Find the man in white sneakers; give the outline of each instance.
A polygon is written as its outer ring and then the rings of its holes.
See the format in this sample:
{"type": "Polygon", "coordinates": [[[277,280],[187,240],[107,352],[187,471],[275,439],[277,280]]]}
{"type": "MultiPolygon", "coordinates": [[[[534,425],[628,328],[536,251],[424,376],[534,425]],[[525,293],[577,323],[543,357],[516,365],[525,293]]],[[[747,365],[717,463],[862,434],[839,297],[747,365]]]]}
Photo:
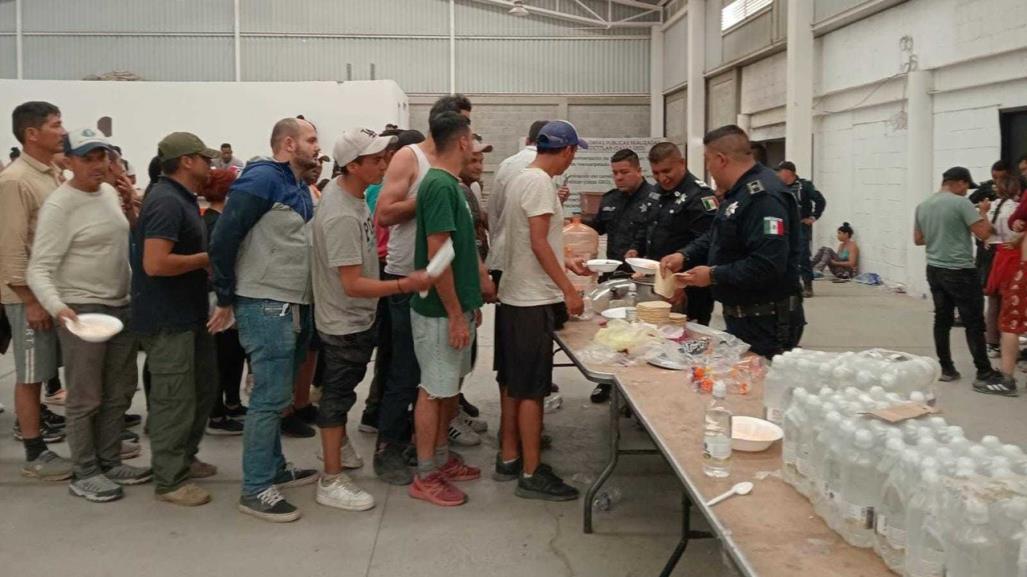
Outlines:
{"type": "Polygon", "coordinates": [[[343,173],[325,187],[313,224],[313,279],[316,326],[321,339],[325,366],[318,420],[324,458],[324,473],[317,486],[316,501],[323,505],[354,511],[369,510],[375,504],[372,496],[354,483],[342,470],[362,467],[363,462],[346,434],[347,415],[356,400],[355,388],[363,379],[375,346],[377,302],[380,297],[411,293],[431,287],[432,281],[424,271],[414,271],[405,277],[380,281],[374,224],[364,197],[367,187],[381,181],[387,165],[386,149],[397,137],[380,137],[371,130],[355,128],[346,131],[334,145],[334,160],[343,173]]]}

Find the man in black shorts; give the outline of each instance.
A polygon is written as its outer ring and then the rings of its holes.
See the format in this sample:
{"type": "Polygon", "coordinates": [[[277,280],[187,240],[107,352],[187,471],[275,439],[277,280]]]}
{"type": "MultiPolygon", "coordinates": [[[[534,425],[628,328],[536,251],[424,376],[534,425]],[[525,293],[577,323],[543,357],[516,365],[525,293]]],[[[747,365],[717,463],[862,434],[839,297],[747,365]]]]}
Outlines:
{"type": "Polygon", "coordinates": [[[558,322],[558,308],[565,304],[570,314],[579,315],[583,309],[582,297],[572,285],[565,271],[565,266],[582,275],[589,274],[581,262],[564,263],[562,235],[563,216],[561,203],[552,179],[566,171],[572,163],[578,147],[588,148],[569,122],[553,120],[540,131],[537,142],[538,154],[533,163],[512,180],[507,190],[503,211],[506,244],[499,298],[503,305],[497,309],[496,364],[502,399],[501,448],[496,461],[494,479],[502,481],[518,479],[516,494],[523,498],[563,501],[577,499],[578,491],[568,485],[540,460],[544,397],[550,392],[553,363],[553,334],[558,322]]]}

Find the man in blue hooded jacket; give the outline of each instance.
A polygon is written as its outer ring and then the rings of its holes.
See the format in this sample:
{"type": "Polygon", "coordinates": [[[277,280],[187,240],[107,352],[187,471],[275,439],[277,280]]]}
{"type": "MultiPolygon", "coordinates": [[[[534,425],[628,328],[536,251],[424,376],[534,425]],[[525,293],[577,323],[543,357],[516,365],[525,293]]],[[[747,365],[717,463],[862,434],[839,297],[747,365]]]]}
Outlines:
{"type": "Polygon", "coordinates": [[[271,136],[273,159],[251,162],[233,184],[224,211],[214,231],[210,249],[218,305],[207,327],[216,333],[237,322],[241,342],[249,359],[254,379],[243,442],[243,487],[238,509],[244,513],[273,522],[289,522],[300,518],[300,511],[284,499],[277,489],[313,483],[317,478],[316,471],[288,466],[282,453],[280,433],[281,414],[291,401],[295,373],[305,358],[312,329],[310,305],[312,301],[310,255],[313,202],[302,174],[317,165],[320,150],[316,128],[306,120],[288,117],[276,123],[271,136]]]}

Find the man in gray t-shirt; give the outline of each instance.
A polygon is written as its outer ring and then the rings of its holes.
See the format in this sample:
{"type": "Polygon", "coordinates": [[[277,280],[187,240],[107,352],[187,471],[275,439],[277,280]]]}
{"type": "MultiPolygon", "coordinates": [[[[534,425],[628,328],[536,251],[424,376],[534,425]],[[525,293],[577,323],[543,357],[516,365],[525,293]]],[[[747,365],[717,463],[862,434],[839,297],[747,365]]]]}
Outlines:
{"type": "MultiPolygon", "coordinates": [[[[967,342],[976,368],[975,391],[994,394],[1010,394],[1009,384],[992,367],[987,355],[984,335],[983,294],[974,263],[971,234],[984,241],[992,232],[991,224],[985,217],[988,206],[975,208],[966,197],[968,189],[976,187],[968,170],[962,167],[952,167],[943,174],[942,189],[920,204],[916,209],[914,239],[916,245],[927,247],[927,276],[935,306],[934,338],[938,357],[942,368],[941,380],[946,382],[960,379],[951,355],[949,334],[954,322],[954,311],[958,309],[965,326],[967,342]]],[[[1015,394],[1015,382],[1010,390],[1015,394]]]]}
{"type": "Polygon", "coordinates": [[[386,165],[386,148],[396,137],[380,137],[372,131],[364,129],[350,129],[339,138],[333,150],[336,163],[343,173],[325,187],[313,224],[313,282],[316,326],[321,338],[325,366],[318,423],[320,429],[325,468],[316,493],[317,503],[346,510],[361,511],[374,507],[373,497],[355,485],[343,472],[343,468],[358,468],[363,462],[346,436],[347,413],[356,401],[355,388],[363,379],[375,345],[375,318],[378,298],[395,294],[415,292],[429,288],[433,282],[424,271],[416,271],[407,277],[386,281],[380,280],[374,225],[363,194],[367,187],[382,180],[386,165]]]}

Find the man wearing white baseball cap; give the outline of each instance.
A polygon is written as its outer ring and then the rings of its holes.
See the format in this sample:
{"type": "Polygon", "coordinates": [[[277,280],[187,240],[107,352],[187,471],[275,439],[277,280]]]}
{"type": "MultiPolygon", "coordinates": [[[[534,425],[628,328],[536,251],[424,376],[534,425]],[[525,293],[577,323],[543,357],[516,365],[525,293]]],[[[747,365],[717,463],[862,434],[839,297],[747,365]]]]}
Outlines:
{"type": "Polygon", "coordinates": [[[353,128],[346,131],[333,146],[334,159],[342,174],[325,186],[319,207],[313,222],[313,278],[315,323],[321,339],[325,367],[318,421],[324,458],[324,473],[317,486],[316,501],[323,505],[348,510],[362,511],[374,507],[374,498],[356,485],[342,470],[362,467],[363,462],[346,435],[347,414],[356,401],[355,388],[363,379],[375,345],[377,303],[379,298],[396,294],[417,292],[428,288],[434,283],[425,271],[415,271],[408,276],[392,280],[379,280],[379,265],[373,220],[364,198],[366,187],[381,181],[387,165],[387,148],[397,137],[383,137],[368,129],[353,128]]]}
{"type": "Polygon", "coordinates": [[[112,501],[123,497],[122,486],[148,482],[152,477],[152,470],[122,464],[120,454],[124,415],[136,390],[138,375],[136,360],[138,343],[131,331],[122,331],[104,343],[87,342],[69,330],[69,324],[78,322],[78,314],[95,313],[112,316],[127,324],[130,318],[129,219],[118,192],[105,181],[113,147],[97,130],[81,129],[65,135],[65,153],[74,177],[55,190],[42,205],[27,274],[29,286],[45,309],[57,320],[68,386],[66,409],[68,440],[75,473],[69,489],[72,494],[94,502],[112,501]]]}

